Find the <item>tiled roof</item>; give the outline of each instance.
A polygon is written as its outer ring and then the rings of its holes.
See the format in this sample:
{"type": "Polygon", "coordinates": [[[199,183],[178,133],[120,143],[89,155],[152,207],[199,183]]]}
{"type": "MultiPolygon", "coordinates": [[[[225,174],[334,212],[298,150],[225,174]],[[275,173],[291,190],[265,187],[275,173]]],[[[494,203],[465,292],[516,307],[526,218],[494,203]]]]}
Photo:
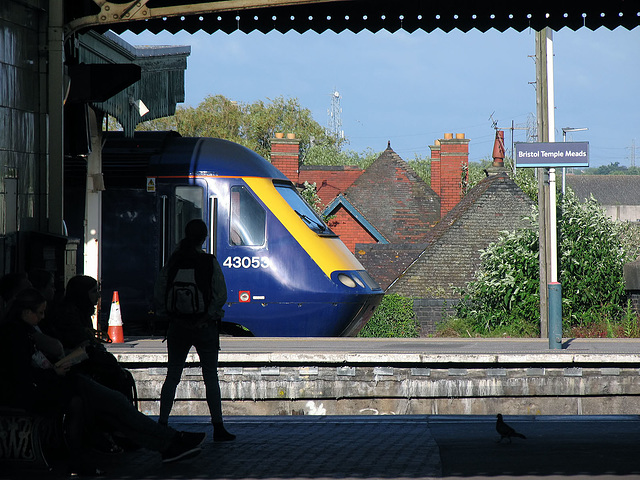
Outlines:
{"type": "Polygon", "coordinates": [[[377,282],[383,290],[386,290],[395,280],[425,249],[427,245],[423,243],[417,244],[356,244],[355,254],[367,271],[377,282]]]}
{"type": "Polygon", "coordinates": [[[327,206],[323,212],[324,216],[334,215],[339,208],[343,208],[348,211],[351,216],[356,219],[362,228],[378,242],[386,245],[388,242],[384,237],[362,214],[356,207],[354,207],[341,193],[327,206]]]}
{"type": "Polygon", "coordinates": [[[391,242],[414,242],[424,237],[430,228],[440,218],[440,199],[430,187],[415,173],[401,157],[388,147],[344,193],[345,198],[361,212],[363,216],[391,242]]]}
{"type": "Polygon", "coordinates": [[[572,189],[581,201],[587,199],[592,195],[601,205],[640,205],[640,175],[566,175],[566,186],[572,189]]]}
{"type": "Polygon", "coordinates": [[[414,297],[434,296],[436,290],[452,296],[452,286],[461,287],[471,280],[479,264],[479,252],[498,238],[500,231],[509,231],[528,224],[522,218],[531,213],[532,202],[505,173],[487,177],[477,185],[438,223],[416,244],[357,245],[356,255],[360,261],[384,289],[414,297]]]}

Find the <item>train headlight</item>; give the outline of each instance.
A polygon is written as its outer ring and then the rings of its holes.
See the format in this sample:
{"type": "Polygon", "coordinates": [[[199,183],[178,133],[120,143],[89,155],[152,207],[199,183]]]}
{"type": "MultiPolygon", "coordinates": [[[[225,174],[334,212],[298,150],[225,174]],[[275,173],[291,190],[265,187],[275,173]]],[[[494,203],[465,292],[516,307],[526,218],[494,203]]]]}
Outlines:
{"type": "Polygon", "coordinates": [[[355,288],[356,286],[356,282],[348,275],[343,273],[339,273],[341,274],[338,274],[338,280],[344,285],[351,288],[355,288]]]}

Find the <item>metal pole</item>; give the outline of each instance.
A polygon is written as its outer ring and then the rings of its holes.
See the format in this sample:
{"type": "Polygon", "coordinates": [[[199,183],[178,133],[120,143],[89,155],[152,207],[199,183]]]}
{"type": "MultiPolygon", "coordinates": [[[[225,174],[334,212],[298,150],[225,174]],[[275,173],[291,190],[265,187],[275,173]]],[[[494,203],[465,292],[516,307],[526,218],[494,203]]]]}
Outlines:
{"type": "MultiPolygon", "coordinates": [[[[548,305],[547,272],[547,244],[546,223],[547,217],[545,183],[546,172],[544,168],[538,168],[537,172],[538,182],[539,231],[539,266],[540,282],[539,286],[540,294],[540,332],[541,338],[548,338],[548,305]]],[[[546,30],[536,31],[536,98],[538,142],[548,141],[547,116],[548,105],[546,91],[547,87],[546,74],[546,30]]]]}
{"type": "MultiPolygon", "coordinates": [[[[549,180],[547,192],[548,196],[547,209],[548,226],[547,224],[548,270],[547,278],[548,284],[548,307],[549,311],[548,322],[550,348],[562,348],[562,309],[561,286],[557,280],[557,230],[556,207],[556,179],[555,168],[548,168],[549,180]]],[[[547,123],[546,142],[555,142],[554,89],[553,62],[553,31],[546,27],[544,40],[546,44],[545,54],[546,82],[547,123]]]]}
{"type": "Polygon", "coordinates": [[[548,284],[549,308],[549,349],[562,349],[562,293],[561,284],[557,282],[552,282],[548,284]]]}
{"type": "MultiPolygon", "coordinates": [[[[549,283],[553,283],[557,282],[557,230],[556,207],[556,173],[555,168],[549,168],[549,200],[548,204],[549,218],[548,232],[549,236],[549,283]]],[[[555,125],[554,80],[553,57],[553,31],[546,27],[546,42],[547,46],[546,51],[547,87],[547,97],[548,135],[547,133],[548,142],[555,142],[555,125]]]]}

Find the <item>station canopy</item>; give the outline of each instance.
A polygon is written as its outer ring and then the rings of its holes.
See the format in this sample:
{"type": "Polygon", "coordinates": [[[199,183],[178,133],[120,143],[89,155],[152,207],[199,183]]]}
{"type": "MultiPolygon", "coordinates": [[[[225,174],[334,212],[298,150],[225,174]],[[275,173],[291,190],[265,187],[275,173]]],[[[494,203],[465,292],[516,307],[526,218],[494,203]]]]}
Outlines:
{"type": "Polygon", "coordinates": [[[513,29],[520,32],[529,29],[537,31],[547,27],[557,31],[564,27],[576,30],[583,27],[593,30],[603,27],[610,29],[621,27],[632,29],[640,24],[640,3],[636,0],[609,0],[605,2],[565,0],[540,0],[527,2],[508,0],[323,0],[227,0],[207,1],[185,0],[137,0],[133,1],[81,0],[65,0],[65,29],[67,35],[89,29],[121,33],[128,30],[137,33],[148,30],[153,33],[185,31],[191,33],[202,31],[209,33],[220,31],[228,33],[239,31],[246,33],[257,31],[300,32],[353,32],[386,30],[390,32],[423,30],[428,32],[438,29],[444,31],[459,30],[464,32],[474,29],[481,31],[513,29]]]}

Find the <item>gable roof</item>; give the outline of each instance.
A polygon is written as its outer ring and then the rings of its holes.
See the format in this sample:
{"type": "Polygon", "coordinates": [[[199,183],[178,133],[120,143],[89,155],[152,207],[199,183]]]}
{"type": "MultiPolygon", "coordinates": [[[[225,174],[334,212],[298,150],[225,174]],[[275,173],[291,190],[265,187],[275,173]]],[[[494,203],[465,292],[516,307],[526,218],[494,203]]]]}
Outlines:
{"type": "Polygon", "coordinates": [[[324,217],[335,214],[340,207],[344,208],[350,215],[354,217],[363,228],[378,242],[382,244],[389,244],[388,240],[359,212],[357,208],[352,205],[341,193],[327,206],[323,212],[324,217]]]}
{"type": "Polygon", "coordinates": [[[602,205],[640,205],[640,175],[566,175],[566,185],[572,189],[578,198],[582,201],[589,199],[591,195],[602,205]]]}
{"type": "Polygon", "coordinates": [[[435,193],[409,166],[405,161],[388,146],[385,150],[342,195],[391,243],[419,241],[440,218],[440,199],[435,193]]]}
{"type": "Polygon", "coordinates": [[[471,280],[480,263],[480,251],[496,240],[501,231],[510,230],[529,225],[522,217],[530,214],[533,203],[504,172],[484,179],[478,184],[437,224],[415,245],[357,245],[356,256],[381,286],[388,291],[416,297],[434,296],[435,291],[443,292],[447,296],[453,295],[452,286],[461,287],[471,280]]]}

